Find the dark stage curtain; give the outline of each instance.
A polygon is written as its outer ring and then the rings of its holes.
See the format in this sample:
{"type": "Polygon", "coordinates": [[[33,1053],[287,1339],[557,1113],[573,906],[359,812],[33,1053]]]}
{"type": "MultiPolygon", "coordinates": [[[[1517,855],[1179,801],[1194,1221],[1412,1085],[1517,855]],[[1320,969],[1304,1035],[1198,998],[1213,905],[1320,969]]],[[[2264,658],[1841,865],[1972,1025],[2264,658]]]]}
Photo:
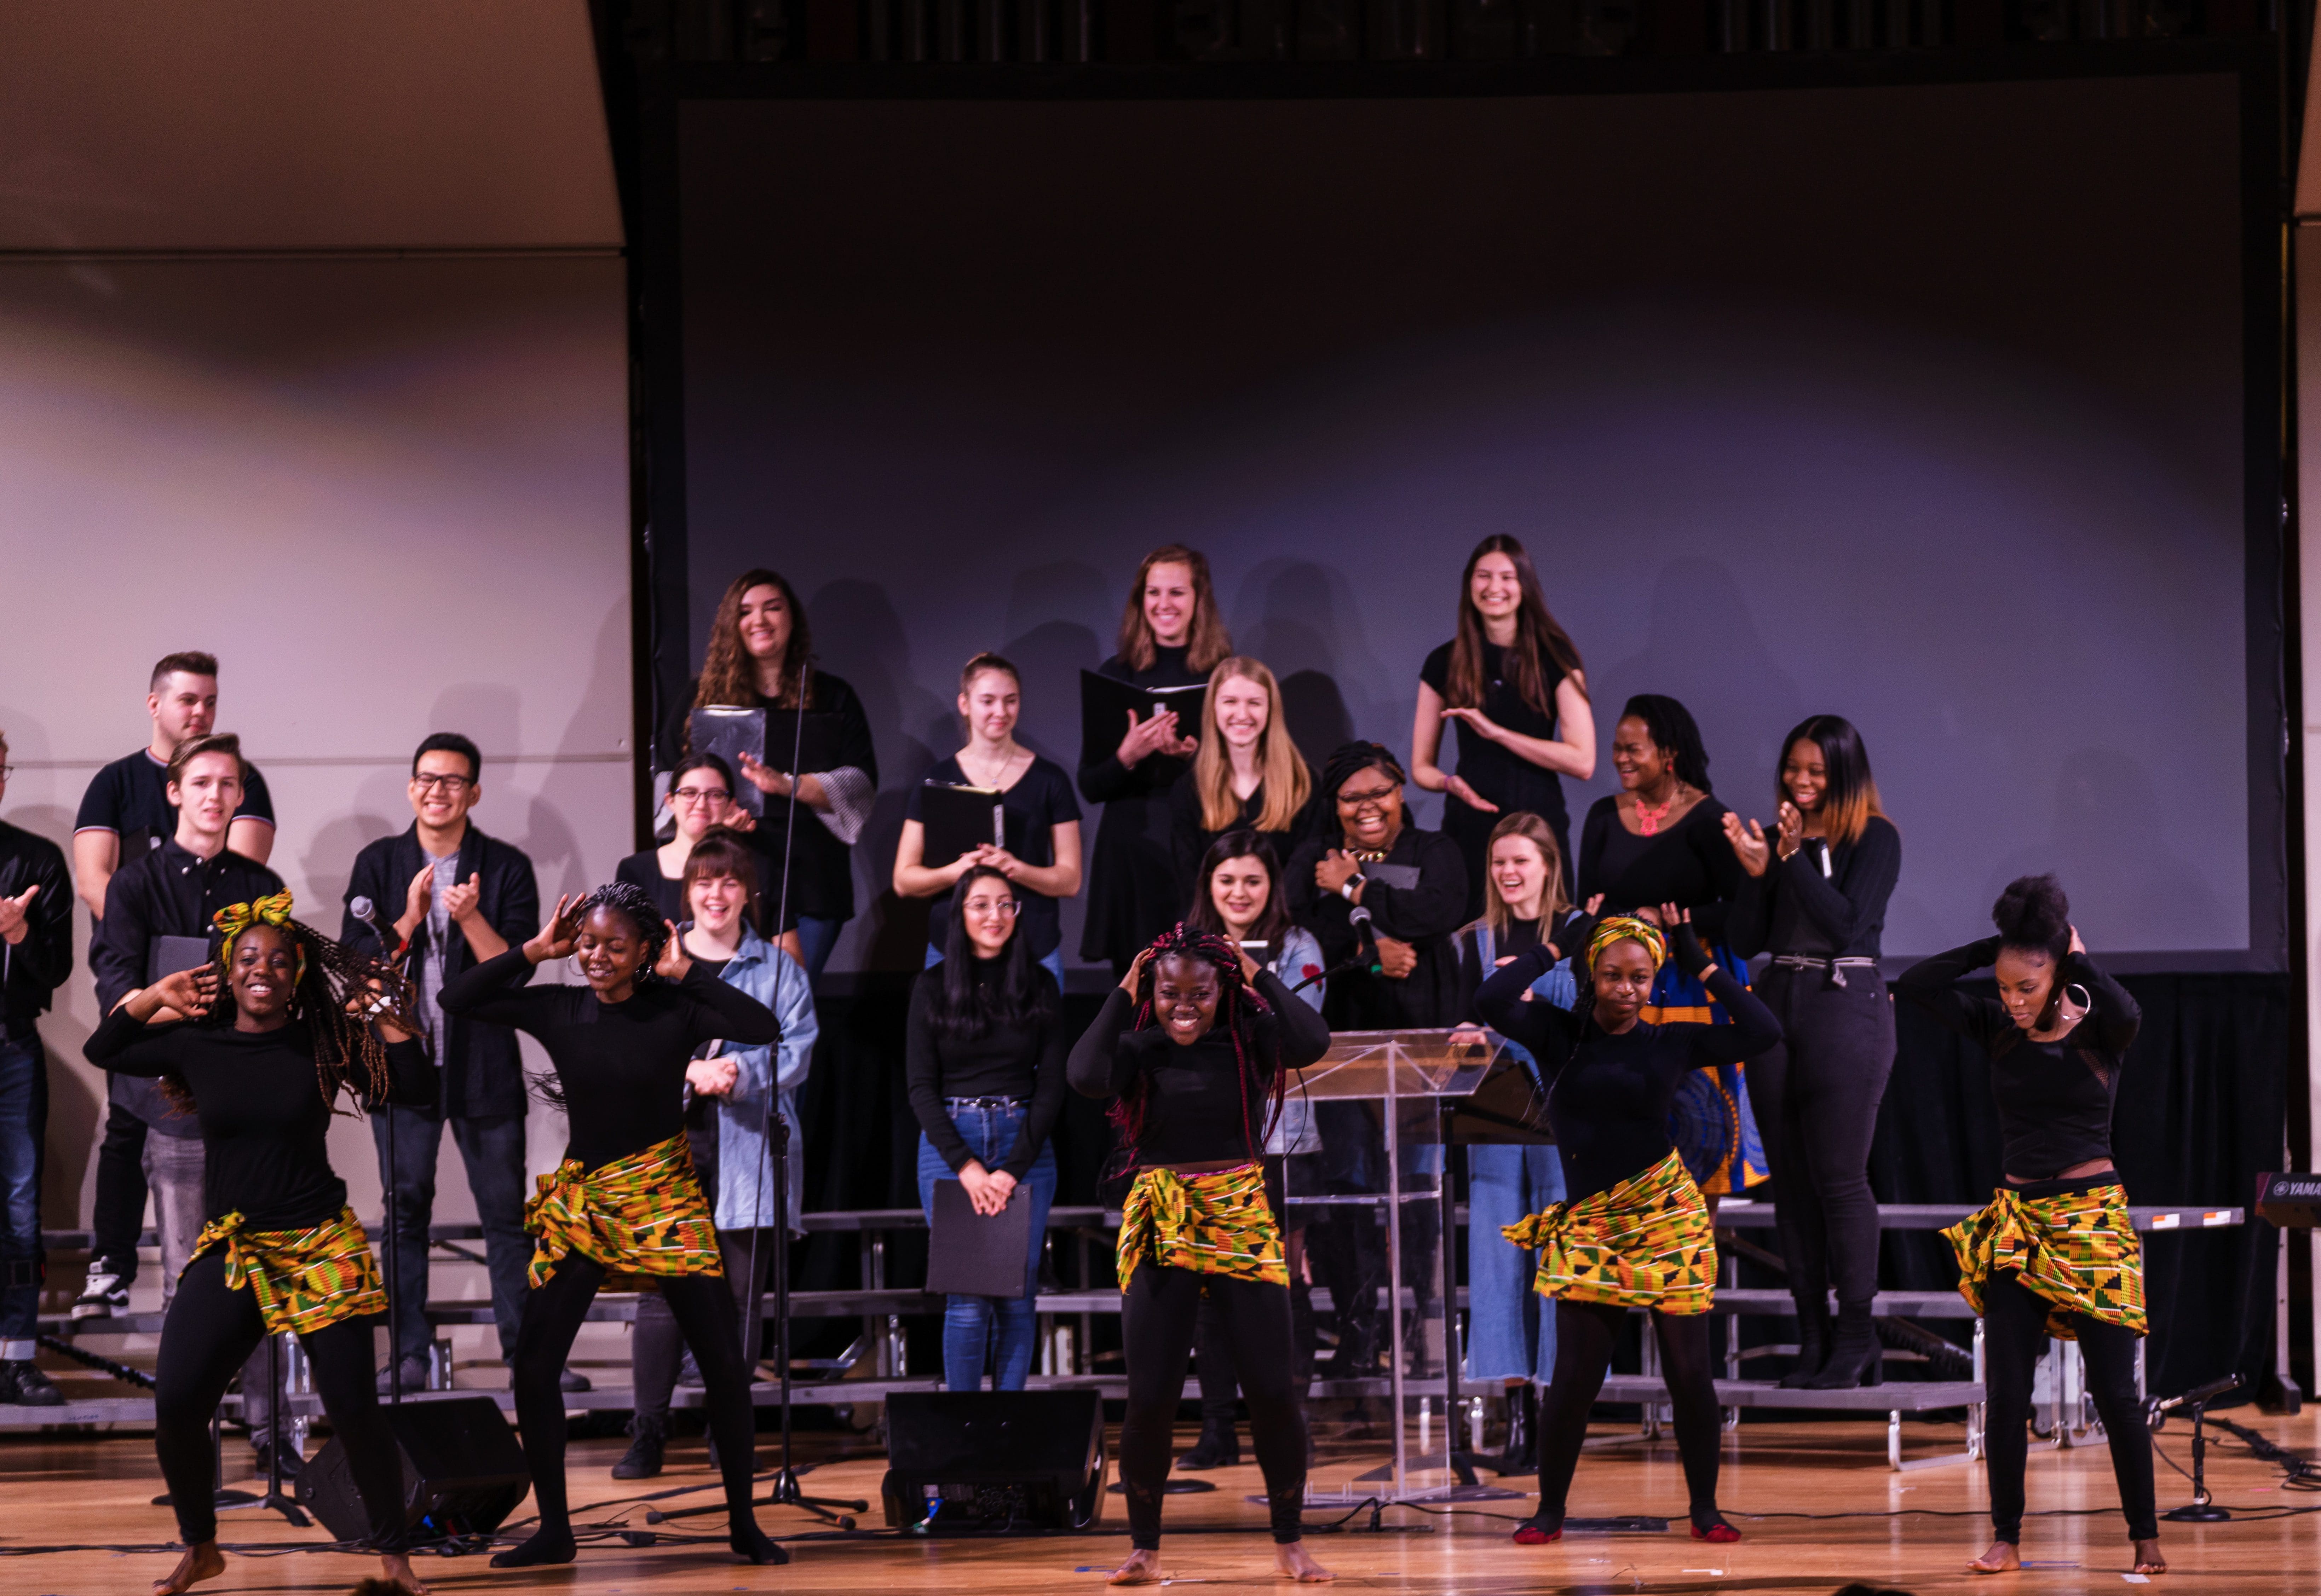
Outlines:
{"type": "MultiPolygon", "coordinates": [[[[2114,1129],[2114,1152],[2132,1203],[2247,1207],[2258,1173],[2280,1167],[2293,994],[2289,976],[2250,973],[2121,976],[2143,1010],[2143,1024],[2122,1075],[2114,1129]]],[[[2153,1395],[2172,1394],[2228,1372],[2244,1377],[2244,1401],[2271,1366],[2277,1231],[2262,1220],[2237,1229],[2144,1236],[2150,1336],[2146,1382],[2153,1395]]],[[[1870,1175],[1878,1199],[1886,1202],[1986,1202],[2001,1177],[1999,1132],[1984,1056],[1906,1002],[1898,1006],[1898,1056],[1880,1117],[1870,1175]]],[[[1952,1288],[1958,1276],[1946,1243],[1934,1232],[1885,1232],[1880,1283],[1897,1289],[1952,1288]]],[[[1937,1333],[1958,1337],[1956,1322],[1927,1321],[1937,1333]]]]}

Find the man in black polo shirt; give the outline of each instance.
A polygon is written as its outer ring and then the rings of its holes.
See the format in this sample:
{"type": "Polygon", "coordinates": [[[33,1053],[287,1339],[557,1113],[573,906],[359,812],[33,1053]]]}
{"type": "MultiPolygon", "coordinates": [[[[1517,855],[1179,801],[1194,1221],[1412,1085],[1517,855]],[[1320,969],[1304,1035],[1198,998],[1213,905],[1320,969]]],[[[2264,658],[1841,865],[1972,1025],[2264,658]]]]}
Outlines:
{"type": "MultiPolygon", "coordinates": [[[[70,890],[62,851],[45,839],[0,821],[0,1402],[48,1407],[63,1403],[63,1394],[35,1366],[37,1317],[45,1258],[41,1242],[40,1201],[47,1113],[45,1060],[36,1024],[72,966],[70,890]]],[[[10,768],[5,734],[0,731],[0,797],[4,797],[10,768]]]]}
{"type": "MultiPolygon", "coordinates": [[[[414,754],[407,794],[415,820],[403,833],[369,843],[357,855],[346,899],[369,898],[397,944],[410,947],[404,968],[420,990],[417,1012],[441,1074],[438,1103],[432,1109],[389,1105],[369,1116],[396,1245],[394,1279],[388,1282],[393,1331],[390,1357],[400,1356],[404,1390],[423,1388],[431,1335],[423,1312],[427,1292],[429,1237],[439,1153],[447,1120],[461,1155],[482,1228],[498,1339],[512,1364],[532,1245],[523,1230],[526,1093],[514,1032],[503,1026],[442,1014],[438,999],[447,979],[527,939],[540,929],[541,910],[532,865],[522,850],[483,833],[469,816],[480,796],[480,752],[464,735],[444,732],[427,736],[414,754]]],[[[384,957],[377,934],[349,910],[341,933],[348,946],[384,957]]]]}
{"type": "MultiPolygon", "coordinates": [[[[166,656],[153,667],[146,705],[152,726],[148,746],[103,767],[86,788],[76,821],[72,847],[77,889],[100,929],[108,883],[127,861],[163,847],[177,831],[177,816],[167,792],[166,766],[178,744],[211,732],[216,711],[218,662],[206,652],[181,652],[166,656]]],[[[146,1121],[114,1101],[97,1154],[96,1240],[86,1285],[72,1310],[75,1319],[125,1310],[137,1268],[135,1240],[148,1197],[143,1171],[146,1121]]],[[[269,796],[260,773],[246,765],[241,794],[226,833],[225,846],[244,858],[263,866],[274,841],[274,820],[269,796]]]]}

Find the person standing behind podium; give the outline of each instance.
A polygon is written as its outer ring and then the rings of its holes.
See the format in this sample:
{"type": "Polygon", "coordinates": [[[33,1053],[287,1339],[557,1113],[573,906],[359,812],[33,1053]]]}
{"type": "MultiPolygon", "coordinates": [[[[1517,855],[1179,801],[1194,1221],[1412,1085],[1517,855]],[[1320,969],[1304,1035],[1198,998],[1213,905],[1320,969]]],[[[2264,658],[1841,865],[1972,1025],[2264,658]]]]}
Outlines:
{"type": "Polygon", "coordinates": [[[1226,832],[1246,830],[1267,836],[1275,859],[1289,857],[1305,839],[1318,806],[1315,779],[1288,731],[1278,684],[1270,669],[1255,658],[1235,656],[1220,662],[1209,676],[1204,716],[1191,772],[1172,788],[1170,798],[1171,845],[1180,901],[1199,904],[1206,900],[1199,880],[1205,854],[1226,832]]]}
{"type": "Polygon", "coordinates": [[[1067,1047],[1059,990],[1049,970],[1031,961],[1019,931],[1019,897],[1004,873],[978,864],[960,877],[942,960],[921,972],[909,1011],[906,1047],[906,1093],[921,1130],[916,1168],[923,1206],[932,1226],[938,1182],[958,1181],[978,1214],[997,1214],[1014,1201],[1029,1202],[1029,1241],[1021,1296],[1000,1298],[947,1295],[942,1332],[943,1385],[950,1391],[979,1391],[988,1365],[997,1391],[1024,1389],[1035,1343],[1037,1272],[1059,1174],[1050,1136],[1062,1105],[1067,1047]]]}
{"type": "MultiPolygon", "coordinates": [[[[1171,711],[1124,724],[1118,740],[1082,748],[1078,786],[1086,802],[1104,805],[1092,855],[1081,957],[1111,966],[1116,978],[1155,936],[1176,921],[1184,903],[1170,843],[1170,793],[1188,771],[1197,743],[1171,711]]],[[[1206,558],[1188,547],[1171,544],[1151,551],[1141,564],[1124,612],[1116,654],[1098,667],[1098,674],[1146,688],[1198,686],[1231,652],[1230,638],[1218,616],[1206,558]]]]}
{"type": "Polygon", "coordinates": [[[504,1357],[513,1360],[532,1247],[523,1229],[527,1098],[515,1033],[503,1025],[444,1014],[439,996],[450,978],[526,940],[540,920],[533,863],[518,848],[485,834],[469,816],[482,798],[479,749],[461,733],[438,731],[418,744],[405,793],[414,821],[399,835],[376,839],[359,852],[349,878],[341,940],[368,957],[388,959],[396,953],[350,906],[367,897],[408,954],[400,966],[417,987],[414,1013],[441,1076],[440,1092],[427,1103],[378,1105],[369,1117],[386,1200],[385,1223],[395,1232],[394,1276],[387,1283],[394,1333],[387,1356],[399,1361],[402,1390],[424,1390],[432,1334],[424,1315],[429,1277],[429,1238],[440,1149],[447,1123],[459,1148],[482,1229],[496,1335],[504,1357]]]}
{"type": "Polygon", "coordinates": [[[971,868],[988,864],[1017,889],[1017,930],[1030,957],[1062,984],[1060,900],[1076,894],[1081,884],[1080,812],[1062,767],[1015,743],[1013,733],[1021,712],[1021,675],[1011,662],[988,651],[972,657],[962,671],[958,709],[966,728],[966,745],[929,771],[929,783],[996,789],[1002,796],[1004,848],[984,844],[942,866],[927,866],[924,861],[924,784],[912,789],[897,847],[892,882],[898,897],[934,899],[929,924],[928,966],[942,958],[949,941],[949,918],[955,885],[971,868]]]}
{"type": "MultiPolygon", "coordinates": [[[[92,913],[92,957],[110,879],[127,861],[159,848],[176,834],[177,818],[166,791],[165,768],[179,743],[212,732],[217,703],[217,660],[206,652],[177,652],[161,657],[150,674],[146,706],[152,725],[147,747],[102,768],[91,781],[77,814],[71,848],[77,891],[92,913]]],[[[148,1197],[142,1166],[147,1124],[117,1097],[112,1102],[97,1157],[92,1256],[86,1287],[71,1310],[75,1319],[125,1310],[137,1270],[136,1242],[148,1197]]],[[[269,856],[274,832],[273,812],[262,775],[245,764],[246,781],[224,843],[240,856],[263,865],[269,856]]]]}
{"type": "Polygon", "coordinates": [[[1541,816],[1555,838],[1570,892],[1570,825],[1560,778],[1590,779],[1596,763],[1596,734],[1579,650],[1546,604],[1533,563],[1518,540],[1497,533],[1480,541],[1466,564],[1454,639],[1430,653],[1421,668],[1412,747],[1412,777],[1422,789],[1447,793],[1442,830],[1458,843],[1470,875],[1469,916],[1481,912],[1488,839],[1497,816],[1524,811],[1541,816]],[[1456,771],[1446,773],[1437,761],[1445,722],[1459,722],[1456,771]]]}
{"type": "MultiPolygon", "coordinates": [[[[35,1366],[37,1320],[45,1262],[40,1207],[48,1109],[46,1061],[36,1023],[72,967],[72,893],[63,854],[54,844],[31,832],[0,821],[0,1404],[53,1406],[64,1402],[63,1393],[35,1366]]],[[[10,768],[5,732],[0,732],[0,797],[4,797],[10,768]]]]}
{"type": "Polygon", "coordinates": [[[731,581],[712,621],[702,675],[658,740],[657,759],[671,767],[689,751],[689,713],[693,708],[720,706],[800,712],[826,719],[825,770],[786,775],[746,755],[735,778],[749,781],[764,794],[764,812],[750,832],[753,844],[768,857],[760,895],[762,902],[796,918],[795,939],[784,925],[782,945],[817,979],[844,924],[854,913],[851,849],[870,815],[878,782],[876,753],[866,713],[851,685],[815,665],[810,623],[790,585],[778,573],[756,567],[731,581]],[[789,867],[785,895],[785,849],[789,867]]]}

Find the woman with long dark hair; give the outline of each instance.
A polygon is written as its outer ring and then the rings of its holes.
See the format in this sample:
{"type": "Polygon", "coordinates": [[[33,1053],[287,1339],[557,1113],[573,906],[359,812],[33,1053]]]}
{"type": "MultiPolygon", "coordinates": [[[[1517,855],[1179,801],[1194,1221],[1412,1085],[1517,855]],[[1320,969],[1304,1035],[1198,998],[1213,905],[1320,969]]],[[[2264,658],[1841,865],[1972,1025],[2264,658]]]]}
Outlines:
{"type": "MultiPolygon", "coordinates": [[[[725,758],[713,752],[695,752],[678,759],[665,803],[675,822],[671,839],[623,858],[616,866],[614,879],[639,886],[652,897],[663,918],[678,923],[688,918],[684,884],[691,849],[711,830],[720,829],[730,835],[743,836],[755,831],[754,817],[733,801],[735,775],[725,758]]],[[[800,957],[797,948],[786,948],[794,959],[800,957]]],[[[753,897],[752,920],[758,919],[753,897]]]]}
{"type": "Polygon", "coordinates": [[[787,1554],[758,1528],[752,1508],[754,1410],[711,1205],[693,1165],[684,1120],[684,1086],[695,1050],[714,1039],[755,1047],[781,1040],[779,1022],[765,1005],[696,962],[641,888],[617,882],[575,899],[561,896],[538,935],[447,982],[439,999],[445,1013],[475,1017],[529,1032],[547,1050],[555,1075],[543,1088],[569,1117],[569,1147],[557,1171],[540,1177],[525,1219],[536,1244],[511,1381],[540,1526],[524,1543],[491,1559],[497,1567],[569,1563],[575,1554],[565,1476],[566,1418],[558,1378],[587,1311],[608,1274],[653,1276],[704,1376],[706,1410],[724,1487],[731,1548],[752,1564],[787,1563],[787,1554]],[[540,963],[572,957],[587,985],[524,986],[540,963]]]}
{"type": "Polygon", "coordinates": [[[1308,1582],[1331,1577],[1301,1546],[1306,1436],[1293,1380],[1290,1308],[1278,1211],[1266,1191],[1260,1149],[1279,1112],[1288,1073],[1317,1061],[1329,1045],[1328,1027],[1246,951],[1218,936],[1178,926],[1137,957],[1069,1058],[1069,1082],[1084,1096],[1111,1100],[1123,1169],[1134,1171],[1117,1238],[1128,1392],[1119,1452],[1133,1550],[1109,1582],[1133,1585],[1160,1582],[1159,1534],[1175,1415],[1201,1299],[1215,1300],[1245,1397],[1270,1506],[1278,1574],[1308,1582]]]}
{"type": "MultiPolygon", "coordinates": [[[[781,912],[786,874],[787,912],[796,918],[797,957],[818,978],[843,924],[854,912],[851,852],[871,812],[878,780],[876,753],[865,711],[850,684],[815,665],[811,625],[792,585],[778,572],[753,567],[729,582],[712,619],[701,676],[663,729],[656,757],[670,768],[689,750],[689,711],[717,706],[788,712],[806,716],[803,752],[814,770],[789,774],[746,754],[733,777],[751,782],[763,795],[763,812],[750,835],[769,861],[762,895],[773,912],[781,912]]],[[[786,763],[800,727],[788,715],[769,716],[769,754],[786,763]]]]}
{"type": "Polygon", "coordinates": [[[999,1299],[951,1293],[946,1299],[942,1345],[946,1390],[979,1390],[988,1365],[996,1391],[1021,1390],[1028,1377],[1036,1336],[1035,1299],[1039,1264],[1058,1176],[1050,1138],[1065,1093],[1065,1040],[1058,988],[1050,972],[1032,959],[1018,931],[1020,902],[1006,875],[993,866],[971,866],[956,883],[944,958],[918,975],[910,1006],[906,1041],[906,1095],[922,1130],[916,1164],[923,1206],[932,1224],[937,1182],[959,1181],[978,1213],[997,1214],[1015,1201],[1030,1203],[1029,1238],[1021,1295],[999,1299]]]}
{"type": "MultiPolygon", "coordinates": [[[[1082,748],[1078,781],[1082,799],[1105,806],[1091,853],[1081,957],[1122,973],[1136,953],[1179,917],[1182,901],[1170,841],[1170,792],[1188,771],[1197,742],[1173,712],[1165,711],[1126,724],[1118,739],[1082,748]]],[[[1116,653],[1098,667],[1098,674],[1146,688],[1199,686],[1233,649],[1217,609],[1206,558],[1197,550],[1175,543],[1153,550],[1142,560],[1124,608],[1116,653]]]]}
{"type": "MultiPolygon", "coordinates": [[[[1185,923],[1195,930],[1215,934],[1243,948],[1259,966],[1292,984],[1293,995],[1318,1012],[1325,1002],[1323,955],[1313,935],[1290,920],[1274,844],[1259,830],[1226,830],[1209,847],[1200,863],[1185,923]]],[[[1179,1469],[1199,1470],[1239,1464],[1240,1449],[1233,1415],[1239,1384],[1231,1344],[1215,1302],[1204,1298],[1196,1328],[1196,1361],[1201,1392],[1202,1431],[1194,1446],[1176,1461],[1179,1469]]],[[[1279,1113],[1263,1145],[1269,1193],[1286,1193],[1287,1166],[1294,1160],[1305,1160],[1299,1187],[1318,1185],[1321,1140],[1313,1122],[1313,1106],[1295,1093],[1284,1096],[1279,1113]]],[[[1310,1383],[1314,1349],[1312,1289],[1304,1269],[1305,1211],[1284,1203],[1277,1216],[1281,1226],[1291,1294],[1294,1389],[1302,1393],[1310,1383]]]]}
{"type": "Polygon", "coordinates": [[[205,1153],[205,1222],[164,1322],[157,1373],[154,1444],[187,1552],[155,1591],[169,1596],[224,1571],[214,1516],[215,1463],[208,1425],[233,1375],[269,1333],[296,1332],[363,1502],[388,1585],[423,1593],[405,1555],[402,1481],[396,1443],[376,1403],[372,1320],[388,1307],[378,1264],[327,1154],[326,1135],[342,1093],[364,1106],[433,1103],[437,1083],[408,1012],[411,993],[396,974],[291,918],[292,894],[285,892],[217,912],[212,961],[133,992],[107,1015],[84,1046],[89,1062],[123,1075],[160,1079],[165,1092],[198,1116],[205,1153]]]}
{"type": "Polygon", "coordinates": [[[2109,1141],[2121,1072],[2141,1022],[2136,1001],[2094,964],[2069,917],[2069,901],[2053,875],[2019,877],[2007,887],[1991,911],[1998,934],[1921,961],[1897,980],[1895,993],[1985,1051],[2001,1126],[2005,1180],[1988,1206],[1944,1233],[1959,1262],[1961,1296],[1985,1319],[1988,1397],[1987,1440],[1994,1543],[1970,1568],[1989,1574],[2019,1569],[2028,1423],[2035,1365],[2051,1338],[2077,1340],[2107,1438],[2139,1575],[2165,1572],[2158,1538],[2151,1438],[2135,1386],[2136,1342],[2147,1332],[2141,1252],[2109,1141]],[[1959,991],[1958,979],[1987,967],[1998,984],[1997,1001],[1959,991]]]}
{"type": "Polygon", "coordinates": [[[1547,1107],[1570,1198],[1506,1229],[1509,1241],[1541,1253],[1534,1289],[1555,1301],[1556,1360],[1539,1421],[1539,1512],[1515,1533],[1518,1544],[1544,1544],[1561,1538],[1568,1490],[1615,1342],[1632,1308],[1650,1309],[1674,1411],[1693,1538],[1723,1543],[1741,1538],[1716,1506],[1721,1431],[1708,1331],[1717,1261],[1711,1213],[1668,1134],[1676,1091],[1700,1069],[1744,1060],[1780,1039],[1775,1018],[1703,948],[1681,907],[1665,902],[1652,923],[1625,914],[1574,920],[1492,975],[1476,995],[1484,1021],[1531,1052],[1549,1084],[1547,1107]],[[1670,955],[1717,997],[1731,1017],[1726,1024],[1654,1023],[1643,1017],[1670,955]],[[1534,984],[1561,960],[1568,942],[1586,971],[1577,1011],[1530,998],[1534,984]]]}
{"type": "Polygon", "coordinates": [[[1746,875],[1727,920],[1727,942],[1742,959],[1771,952],[1760,995],[1781,1023],[1785,1039],[1748,1064],[1750,1088],[1774,1183],[1778,1230],[1800,1328],[1798,1365],[1780,1383],[1790,1388],[1835,1389],[1880,1382],[1880,1351],[1871,1315],[1881,1226],[1866,1170],[1878,1113],[1897,1049],[1893,1010],[1878,967],[1883,921],[1902,858],[1898,830],[1884,816],[1866,752],[1857,729],[1837,715],[1815,715],[1787,736],[1778,779],[1775,836],[1728,812],[1721,824],[1746,875]],[[1831,1332],[1826,1297],[1834,1283],[1839,1305],[1834,1337],[1831,1332]]]}
{"type": "MultiPolygon", "coordinates": [[[[1612,757],[1623,790],[1592,805],[1583,828],[1577,895],[1584,903],[1601,898],[1600,910],[1656,921],[1659,905],[1670,902],[1687,911],[1701,941],[1737,985],[1748,986],[1748,967],[1728,945],[1725,920],[1743,874],[1722,828],[1726,808],[1712,793],[1706,750],[1696,721],[1683,704],[1670,696],[1647,694],[1630,698],[1615,730],[1612,757]]],[[[1672,1134],[1691,1175],[1709,1202],[1767,1178],[1767,1165],[1742,1065],[1733,1061],[1682,1084],[1675,1102],[1672,1134]]],[[[1679,963],[1663,964],[1643,1015],[1645,1022],[1720,1022],[1725,1016],[1715,992],[1679,963]]]]}
{"type": "Polygon", "coordinates": [[[1302,842],[1318,806],[1315,783],[1286,726],[1279,685],[1271,671],[1258,659],[1235,655],[1219,663],[1211,674],[1191,771],[1171,791],[1171,841],[1180,901],[1203,902],[1196,877],[1209,847],[1228,832],[1249,830],[1270,838],[1273,857],[1285,858],[1302,842]]]}
{"type": "Polygon", "coordinates": [[[1479,542],[1464,567],[1454,638],[1428,655],[1421,668],[1412,744],[1412,778],[1422,789],[1446,793],[1442,830],[1459,844],[1469,872],[1468,917],[1481,912],[1488,835],[1499,817],[1520,811],[1540,815],[1553,834],[1561,859],[1570,860],[1570,824],[1560,778],[1590,779],[1596,764],[1596,734],[1579,651],[1546,603],[1534,564],[1518,539],[1496,533],[1479,542]],[[1445,723],[1457,722],[1458,755],[1455,769],[1445,772],[1438,759],[1445,723]]]}

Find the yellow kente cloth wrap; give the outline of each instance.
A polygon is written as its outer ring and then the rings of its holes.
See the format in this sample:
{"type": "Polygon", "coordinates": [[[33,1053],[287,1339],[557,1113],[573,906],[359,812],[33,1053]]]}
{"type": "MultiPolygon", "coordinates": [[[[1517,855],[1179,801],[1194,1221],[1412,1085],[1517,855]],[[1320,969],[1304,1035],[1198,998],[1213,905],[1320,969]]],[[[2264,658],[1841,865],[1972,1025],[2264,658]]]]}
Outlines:
{"type": "Polygon", "coordinates": [[[191,1258],[196,1259],[223,1246],[226,1254],[225,1283],[230,1290],[252,1290],[268,1332],[312,1332],[344,1319],[386,1313],[387,1307],[381,1274],[360,1223],[351,1208],[346,1208],[326,1223],[299,1230],[250,1230],[239,1211],[206,1223],[196,1240],[191,1258]]]}
{"type": "Polygon", "coordinates": [[[1288,1286],[1288,1275],[1280,1229],[1265,1193],[1262,1166],[1255,1163],[1188,1176],[1162,1168],[1145,1168],[1137,1176],[1124,1202],[1117,1247],[1117,1283],[1125,1291],[1139,1263],[1148,1256],[1160,1265],[1288,1286]]]}
{"type": "Polygon", "coordinates": [[[1632,1307],[1648,1307],[1673,1316],[1708,1313],[1718,1267],[1713,1225],[1700,1191],[1674,1151],[1654,1166],[1575,1203],[1559,1203],[1502,1229],[1506,1238],[1520,1247],[1542,1252],[1534,1287],[1541,1295],[1632,1307]]]}
{"type": "Polygon", "coordinates": [[[565,1256],[576,1253],[618,1274],[656,1276],[723,1274],[711,1208],[695,1172],[687,1137],[682,1133],[585,1174],[580,1161],[568,1158],[553,1172],[536,1178],[536,1194],[525,1206],[525,1229],[537,1239],[527,1276],[532,1289],[546,1284],[565,1256]]]}
{"type": "Polygon", "coordinates": [[[2113,1183],[2078,1192],[2027,1199],[2011,1189],[1998,1189],[1991,1202],[1941,1234],[1951,1243],[1961,1272],[1960,1292],[1979,1315],[1984,1310],[1985,1286],[1993,1274],[2015,1270],[2024,1287],[2052,1304],[2046,1322],[2051,1337],[2077,1339],[2069,1317],[2080,1314],[2144,1335],[2148,1333],[2139,1240],[2133,1228],[2123,1185],[2113,1183]]]}

